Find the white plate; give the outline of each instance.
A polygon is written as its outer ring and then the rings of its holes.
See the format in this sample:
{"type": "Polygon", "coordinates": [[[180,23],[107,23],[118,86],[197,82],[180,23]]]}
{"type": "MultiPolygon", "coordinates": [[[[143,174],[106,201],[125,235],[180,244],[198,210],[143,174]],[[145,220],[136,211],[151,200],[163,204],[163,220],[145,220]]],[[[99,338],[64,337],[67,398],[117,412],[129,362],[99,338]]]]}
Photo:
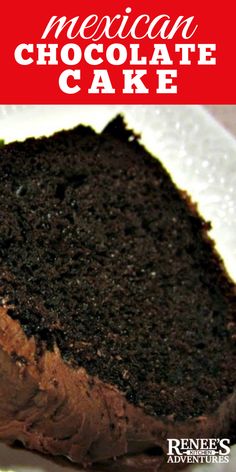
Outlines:
{"type": "MultiPolygon", "coordinates": [[[[7,142],[17,139],[21,140],[29,136],[49,135],[53,132],[62,128],[69,128],[79,123],[90,124],[97,130],[101,130],[112,117],[120,111],[124,114],[129,125],[142,134],[142,141],[149,150],[160,158],[180,188],[187,190],[194,202],[198,202],[199,210],[206,219],[212,222],[211,236],[216,241],[217,247],[225,262],[226,267],[232,278],[236,278],[236,140],[225,130],[200,106],[108,106],[104,105],[100,106],[35,106],[30,106],[0,106],[0,137],[7,142]]],[[[65,472],[73,469],[58,466],[49,461],[29,452],[12,450],[0,444],[0,466],[2,471],[12,470],[16,472],[65,472]]],[[[236,448],[233,448],[231,460],[229,466],[221,466],[199,467],[193,470],[204,471],[235,472],[236,462],[236,448]]]]}

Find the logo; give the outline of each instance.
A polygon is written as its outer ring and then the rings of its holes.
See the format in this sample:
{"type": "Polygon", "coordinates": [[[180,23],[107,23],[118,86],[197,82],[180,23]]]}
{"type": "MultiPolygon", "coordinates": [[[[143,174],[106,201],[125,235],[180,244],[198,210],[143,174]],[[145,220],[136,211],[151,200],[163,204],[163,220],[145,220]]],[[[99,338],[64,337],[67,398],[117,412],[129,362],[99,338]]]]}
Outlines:
{"type": "Polygon", "coordinates": [[[195,439],[184,438],[180,439],[167,439],[168,444],[167,461],[169,463],[203,464],[220,463],[222,464],[229,463],[230,455],[230,440],[225,438],[224,439],[214,438],[207,438],[195,439]]]}

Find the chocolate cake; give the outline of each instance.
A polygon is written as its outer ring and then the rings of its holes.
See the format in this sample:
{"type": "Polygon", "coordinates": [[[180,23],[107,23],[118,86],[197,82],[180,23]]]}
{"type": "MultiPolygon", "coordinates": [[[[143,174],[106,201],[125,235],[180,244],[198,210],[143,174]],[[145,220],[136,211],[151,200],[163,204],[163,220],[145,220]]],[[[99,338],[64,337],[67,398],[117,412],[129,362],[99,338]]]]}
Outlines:
{"type": "MultiPolygon", "coordinates": [[[[63,455],[75,462],[86,465],[119,458],[124,471],[126,463],[143,470],[166,470],[167,438],[225,437],[235,441],[236,412],[235,373],[236,351],[236,291],[208,234],[210,224],[202,219],[186,194],[178,190],[160,162],[146,151],[135,134],[126,128],[119,115],[99,135],[92,128],[81,125],[71,131],[62,131],[49,138],[30,139],[5,145],[0,150],[0,439],[12,444],[18,440],[28,448],[55,455],[63,455]]],[[[118,471],[119,461],[113,464],[118,471]]]]}

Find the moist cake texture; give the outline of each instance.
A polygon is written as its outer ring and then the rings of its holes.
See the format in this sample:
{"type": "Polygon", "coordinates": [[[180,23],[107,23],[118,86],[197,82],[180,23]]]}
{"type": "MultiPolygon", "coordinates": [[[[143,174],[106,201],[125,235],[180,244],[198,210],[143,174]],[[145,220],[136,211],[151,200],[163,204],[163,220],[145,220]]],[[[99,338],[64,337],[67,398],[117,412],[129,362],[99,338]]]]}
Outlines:
{"type": "Polygon", "coordinates": [[[178,190],[163,166],[142,147],[134,134],[125,128],[122,118],[117,116],[100,135],[88,127],[80,126],[70,131],[62,131],[49,138],[29,139],[22,143],[12,143],[0,149],[0,299],[11,319],[19,321],[27,337],[35,336],[38,356],[57,345],[64,361],[74,368],[83,366],[89,374],[117,387],[130,403],[140,407],[151,416],[172,416],[176,421],[213,413],[233,391],[236,376],[235,369],[235,288],[227,276],[207,232],[210,227],[198,214],[186,195],[178,190]]]}

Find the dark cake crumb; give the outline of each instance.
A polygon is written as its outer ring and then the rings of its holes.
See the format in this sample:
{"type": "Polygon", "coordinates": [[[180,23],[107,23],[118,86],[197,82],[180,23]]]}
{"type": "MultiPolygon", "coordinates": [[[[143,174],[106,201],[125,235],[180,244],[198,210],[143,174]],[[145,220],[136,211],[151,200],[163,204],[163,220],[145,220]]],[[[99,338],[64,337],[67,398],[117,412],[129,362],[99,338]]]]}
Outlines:
{"type": "Polygon", "coordinates": [[[89,373],[118,386],[130,402],[141,406],[151,415],[174,415],[179,420],[213,411],[232,390],[235,383],[235,347],[231,339],[232,331],[226,328],[235,321],[235,302],[234,287],[227,277],[210,241],[206,236],[209,225],[199,217],[184,196],[177,189],[160,163],[146,152],[132,133],[125,128],[121,118],[117,117],[100,135],[88,127],[80,126],[70,131],[63,131],[49,138],[29,139],[22,143],[12,143],[0,149],[0,292],[2,304],[8,304],[8,315],[19,320],[27,336],[35,335],[40,353],[46,347],[51,350],[56,341],[65,360],[73,366],[84,366],[89,373]]]}

